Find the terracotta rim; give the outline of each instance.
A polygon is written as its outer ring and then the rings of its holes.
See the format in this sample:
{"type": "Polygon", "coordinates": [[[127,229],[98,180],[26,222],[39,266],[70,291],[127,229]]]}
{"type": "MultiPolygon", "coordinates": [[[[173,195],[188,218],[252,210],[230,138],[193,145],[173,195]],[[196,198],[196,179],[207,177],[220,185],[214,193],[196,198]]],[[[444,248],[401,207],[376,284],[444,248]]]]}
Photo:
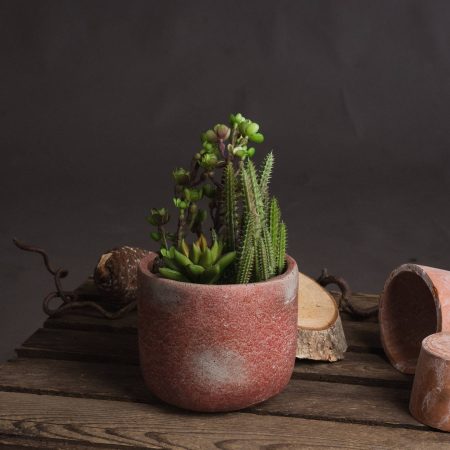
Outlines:
{"type": "MultiPolygon", "coordinates": [[[[286,270],[281,274],[268,280],[264,281],[245,284],[201,284],[202,288],[214,290],[213,289],[221,288],[225,286],[237,288],[236,287],[248,286],[249,287],[256,286],[260,287],[265,285],[283,281],[297,268],[297,264],[295,260],[288,255],[286,255],[287,265],[286,270]]],[[[198,283],[192,283],[181,281],[176,281],[161,277],[156,274],[152,273],[149,269],[150,264],[152,263],[156,256],[156,252],[151,252],[141,260],[138,268],[141,273],[150,278],[159,280],[161,283],[165,283],[173,287],[177,286],[181,287],[184,286],[187,288],[191,286],[198,286],[198,283]]]]}
{"type": "MultiPolygon", "coordinates": [[[[409,373],[414,373],[414,369],[403,369],[401,362],[394,357],[392,350],[393,346],[387,344],[388,336],[391,340],[395,334],[388,328],[385,315],[388,303],[387,300],[389,289],[396,278],[401,275],[406,273],[415,275],[419,281],[425,285],[429,292],[434,303],[434,310],[436,322],[436,329],[431,331],[430,335],[437,332],[442,328],[442,318],[439,298],[436,287],[427,273],[421,266],[413,264],[403,264],[392,271],[385,283],[383,291],[380,297],[379,314],[379,321],[380,325],[381,339],[385,353],[392,365],[402,372],[409,373]]],[[[399,341],[398,336],[392,341],[399,341]]]]}

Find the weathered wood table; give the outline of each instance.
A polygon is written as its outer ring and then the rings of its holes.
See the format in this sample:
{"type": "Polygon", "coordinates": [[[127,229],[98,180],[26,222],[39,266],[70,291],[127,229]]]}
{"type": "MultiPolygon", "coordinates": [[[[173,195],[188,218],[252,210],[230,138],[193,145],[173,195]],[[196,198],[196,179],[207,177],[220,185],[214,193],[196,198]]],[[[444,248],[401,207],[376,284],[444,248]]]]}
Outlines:
{"type": "MultiPolygon", "coordinates": [[[[18,358],[0,366],[0,444],[7,448],[54,448],[71,449],[100,448],[249,449],[324,448],[331,447],[344,449],[405,448],[443,449],[450,448],[450,435],[435,431],[415,421],[407,411],[412,378],[398,372],[387,363],[379,342],[378,325],[375,321],[357,322],[343,315],[349,350],[344,361],[331,364],[298,361],[291,382],[283,393],[264,403],[240,412],[221,414],[202,414],[186,412],[163,404],[149,394],[144,385],[139,371],[135,312],[116,322],[73,314],[50,319],[17,349],[18,358]]],[[[360,294],[356,300],[369,303],[377,298],[360,294]]]]}

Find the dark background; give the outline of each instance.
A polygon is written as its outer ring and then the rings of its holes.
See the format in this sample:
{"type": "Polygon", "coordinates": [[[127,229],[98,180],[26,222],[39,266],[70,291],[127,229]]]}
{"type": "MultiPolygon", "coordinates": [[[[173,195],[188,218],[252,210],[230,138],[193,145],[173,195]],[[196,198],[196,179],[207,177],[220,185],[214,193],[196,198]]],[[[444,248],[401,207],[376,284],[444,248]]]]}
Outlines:
{"type": "Polygon", "coordinates": [[[446,1],[210,1],[0,1],[0,53],[1,249],[0,360],[12,356],[13,349],[42,323],[41,299],[54,287],[38,256],[19,252],[9,240],[14,236],[48,249],[54,265],[72,269],[65,286],[73,289],[89,275],[102,251],[122,243],[152,248],[145,217],[150,207],[171,204],[171,168],[187,164],[199,145],[199,132],[239,111],[260,123],[267,141],[258,147],[259,157],[272,148],[276,151],[276,168],[271,189],[279,197],[289,231],[289,251],[297,260],[301,270],[316,277],[323,266],[345,277],[355,290],[380,291],[387,274],[396,266],[409,260],[450,269],[450,154],[450,3],[446,1]]]}

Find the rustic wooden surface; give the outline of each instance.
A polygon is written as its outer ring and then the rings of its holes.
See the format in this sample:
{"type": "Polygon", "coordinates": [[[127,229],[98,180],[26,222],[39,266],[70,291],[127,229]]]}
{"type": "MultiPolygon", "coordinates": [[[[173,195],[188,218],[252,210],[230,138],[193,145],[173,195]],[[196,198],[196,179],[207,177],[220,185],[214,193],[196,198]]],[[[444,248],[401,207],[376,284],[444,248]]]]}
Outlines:
{"type": "MultiPolygon", "coordinates": [[[[344,360],[332,364],[302,360],[297,362],[291,381],[283,393],[259,405],[237,413],[217,414],[190,413],[165,405],[152,396],[144,386],[138,364],[136,314],[132,313],[122,319],[113,321],[73,314],[49,320],[17,349],[18,358],[0,365],[0,448],[118,449],[122,448],[187,449],[282,449],[315,448],[367,449],[386,448],[450,449],[450,435],[432,430],[416,421],[407,410],[412,378],[391,368],[384,357],[379,340],[378,325],[375,321],[355,321],[343,314],[343,321],[349,348],[344,360]]],[[[354,300],[367,305],[377,302],[377,297],[357,294],[354,300]]],[[[87,283],[82,289],[86,296],[95,296],[87,283]]]]}

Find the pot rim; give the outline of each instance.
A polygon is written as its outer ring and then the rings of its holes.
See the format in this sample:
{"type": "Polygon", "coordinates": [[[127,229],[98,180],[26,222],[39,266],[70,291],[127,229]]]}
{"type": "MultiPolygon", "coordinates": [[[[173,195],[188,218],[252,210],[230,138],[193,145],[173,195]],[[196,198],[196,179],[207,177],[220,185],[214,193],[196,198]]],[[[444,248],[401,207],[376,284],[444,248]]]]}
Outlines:
{"type": "Polygon", "coordinates": [[[151,279],[156,280],[169,286],[176,287],[174,286],[183,287],[200,286],[204,289],[214,289],[227,287],[234,288],[245,286],[248,287],[258,286],[258,287],[273,283],[274,282],[280,282],[285,280],[293,272],[297,269],[297,264],[294,258],[286,254],[286,258],[287,266],[285,271],[281,274],[264,281],[255,282],[244,284],[206,284],[186,282],[173,280],[161,277],[158,275],[153,273],[149,270],[149,266],[153,261],[157,255],[156,252],[149,252],[149,254],[143,257],[140,261],[138,267],[138,271],[143,275],[151,279]]]}

